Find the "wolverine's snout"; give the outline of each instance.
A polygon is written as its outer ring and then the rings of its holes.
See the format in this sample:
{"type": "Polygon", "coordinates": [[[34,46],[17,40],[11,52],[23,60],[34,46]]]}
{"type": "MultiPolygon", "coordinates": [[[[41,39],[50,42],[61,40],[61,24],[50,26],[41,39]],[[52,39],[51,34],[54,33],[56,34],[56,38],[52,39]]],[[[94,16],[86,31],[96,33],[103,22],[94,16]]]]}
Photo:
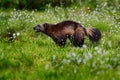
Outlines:
{"type": "Polygon", "coordinates": [[[35,26],[35,27],[32,28],[37,32],[40,30],[39,26],[35,26]]]}
{"type": "Polygon", "coordinates": [[[32,28],[37,32],[45,31],[44,30],[44,26],[43,26],[40,24],[32,28]]]}

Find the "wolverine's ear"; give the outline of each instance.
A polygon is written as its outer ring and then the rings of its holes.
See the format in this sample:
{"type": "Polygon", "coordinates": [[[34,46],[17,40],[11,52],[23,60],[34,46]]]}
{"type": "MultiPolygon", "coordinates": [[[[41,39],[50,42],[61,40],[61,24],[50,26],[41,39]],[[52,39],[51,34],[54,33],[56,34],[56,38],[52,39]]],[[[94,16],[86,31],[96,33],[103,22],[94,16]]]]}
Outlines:
{"type": "Polygon", "coordinates": [[[46,27],[50,24],[47,23],[44,23],[43,26],[46,27]]]}

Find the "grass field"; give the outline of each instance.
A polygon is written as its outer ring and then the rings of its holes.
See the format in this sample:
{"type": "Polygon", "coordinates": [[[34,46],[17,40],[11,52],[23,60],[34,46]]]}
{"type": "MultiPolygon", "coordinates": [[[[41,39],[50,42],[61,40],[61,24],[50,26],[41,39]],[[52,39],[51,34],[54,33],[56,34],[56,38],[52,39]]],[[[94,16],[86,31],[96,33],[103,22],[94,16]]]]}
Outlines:
{"type": "Polygon", "coordinates": [[[13,9],[15,10],[0,10],[0,80],[47,80],[45,79],[52,80],[119,80],[120,78],[120,15],[119,11],[118,11],[112,7],[107,7],[103,6],[92,11],[88,8],[81,8],[77,7],[67,8],[61,8],[59,7],[46,9],[45,11],[40,11],[34,10],[36,11],[19,10],[13,9]],[[85,43],[82,48],[76,47],[75,48],[72,44],[71,45],[69,40],[67,40],[67,43],[65,47],[59,47],[54,43],[52,39],[45,35],[41,33],[35,33],[33,29],[34,26],[40,23],[46,22],[51,23],[56,23],[65,20],[72,20],[76,21],[80,23],[85,27],[94,27],[99,29],[102,33],[102,37],[99,43],[93,44],[91,43],[87,37],[86,36],[85,43]]]}

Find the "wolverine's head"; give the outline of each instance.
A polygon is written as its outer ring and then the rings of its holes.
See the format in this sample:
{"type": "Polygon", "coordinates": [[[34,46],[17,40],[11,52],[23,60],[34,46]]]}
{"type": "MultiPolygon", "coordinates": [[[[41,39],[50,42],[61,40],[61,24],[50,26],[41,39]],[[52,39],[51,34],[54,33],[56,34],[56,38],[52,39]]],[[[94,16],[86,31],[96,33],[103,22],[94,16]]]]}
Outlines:
{"type": "Polygon", "coordinates": [[[47,23],[42,23],[44,24],[39,24],[33,28],[36,32],[44,32],[49,24],[47,23]]]}

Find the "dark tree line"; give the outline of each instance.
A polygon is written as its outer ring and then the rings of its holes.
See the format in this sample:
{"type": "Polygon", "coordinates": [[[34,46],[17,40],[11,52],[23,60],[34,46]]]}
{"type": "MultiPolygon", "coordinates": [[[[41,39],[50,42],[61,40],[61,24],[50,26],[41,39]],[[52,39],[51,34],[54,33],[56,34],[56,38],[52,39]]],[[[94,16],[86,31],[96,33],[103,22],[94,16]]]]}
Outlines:
{"type": "Polygon", "coordinates": [[[7,9],[8,8],[26,9],[40,9],[38,10],[44,9],[48,6],[46,5],[49,5],[53,7],[57,6],[68,7],[73,5],[77,6],[75,5],[80,6],[88,6],[94,8],[96,7],[96,5],[106,2],[108,3],[108,6],[115,6],[115,7],[119,5],[120,4],[120,0],[0,0],[0,7],[3,8],[7,9]]]}

